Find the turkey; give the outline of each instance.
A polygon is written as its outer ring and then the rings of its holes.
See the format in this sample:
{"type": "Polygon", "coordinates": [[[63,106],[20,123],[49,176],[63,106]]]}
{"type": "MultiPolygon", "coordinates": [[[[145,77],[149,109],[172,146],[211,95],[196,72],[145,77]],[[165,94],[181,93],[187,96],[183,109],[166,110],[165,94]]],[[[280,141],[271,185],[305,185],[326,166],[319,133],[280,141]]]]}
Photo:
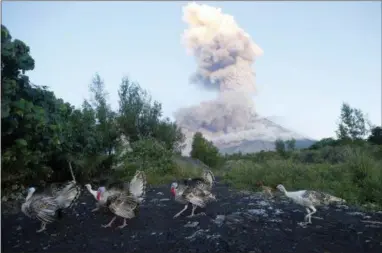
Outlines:
{"type": "Polygon", "coordinates": [[[193,217],[196,208],[199,207],[203,208],[210,202],[216,200],[216,197],[210,192],[215,182],[214,176],[212,172],[206,169],[203,173],[202,178],[198,178],[183,180],[183,183],[173,182],[171,185],[171,192],[173,195],[176,202],[186,205],[181,211],[174,215],[173,219],[177,217],[182,213],[188,208],[188,204],[191,203],[192,205],[192,213],[187,217],[193,217]]]}
{"type": "Polygon", "coordinates": [[[139,207],[139,205],[143,202],[147,184],[146,177],[144,172],[138,170],[133,177],[128,185],[125,184],[125,189],[117,188],[112,188],[108,190],[104,187],[99,187],[96,193],[96,198],[99,204],[99,205],[103,205],[106,207],[115,215],[111,221],[107,224],[101,226],[105,228],[110,227],[118,216],[123,218],[124,220],[122,225],[117,227],[121,229],[127,226],[126,219],[130,219],[134,218],[137,214],[139,207]],[[129,189],[126,189],[127,185],[129,189]]]}
{"type": "Polygon", "coordinates": [[[287,192],[283,185],[279,184],[276,188],[279,190],[296,203],[300,205],[305,207],[308,214],[304,218],[304,224],[311,224],[311,216],[318,210],[314,207],[324,205],[328,205],[332,203],[346,203],[346,201],[340,198],[322,192],[307,190],[303,190],[291,192],[287,192]],[[309,211],[312,210],[312,212],[309,211]]]}
{"type": "Polygon", "coordinates": [[[263,192],[267,197],[272,198],[274,197],[272,193],[273,190],[274,189],[268,186],[265,186],[262,181],[260,181],[256,183],[257,186],[261,188],[263,192]]]}
{"type": "Polygon", "coordinates": [[[25,201],[21,207],[22,212],[27,216],[31,218],[41,220],[41,228],[35,232],[39,232],[46,230],[46,225],[56,220],[62,218],[62,211],[63,209],[72,207],[73,205],[79,197],[81,192],[81,188],[77,185],[72,168],[69,162],[69,166],[73,180],[67,183],[62,187],[50,191],[46,191],[41,193],[36,193],[36,187],[30,187],[25,201]]]}
{"type": "Polygon", "coordinates": [[[190,178],[186,180],[184,180],[184,184],[191,187],[196,187],[202,190],[211,191],[213,186],[215,183],[215,178],[211,170],[204,170],[202,174],[202,177],[194,178],[190,178]]]}
{"type": "Polygon", "coordinates": [[[96,202],[96,208],[92,209],[91,212],[94,212],[99,210],[102,208],[106,208],[106,201],[108,196],[117,194],[122,191],[129,191],[129,184],[125,182],[120,181],[109,184],[106,188],[109,190],[107,190],[103,193],[103,197],[101,199],[101,193],[98,188],[98,190],[93,190],[91,185],[90,184],[86,184],[85,186],[91,195],[95,198],[96,202]]]}

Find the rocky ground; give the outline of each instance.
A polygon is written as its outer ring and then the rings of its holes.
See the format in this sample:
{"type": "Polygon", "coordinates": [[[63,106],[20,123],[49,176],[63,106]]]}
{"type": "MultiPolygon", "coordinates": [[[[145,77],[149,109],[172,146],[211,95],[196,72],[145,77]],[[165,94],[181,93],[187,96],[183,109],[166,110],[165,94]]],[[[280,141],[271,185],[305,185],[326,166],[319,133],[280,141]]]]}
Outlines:
{"type": "Polygon", "coordinates": [[[101,224],[107,224],[112,216],[106,212],[90,213],[95,206],[95,200],[86,192],[81,195],[77,206],[72,210],[66,211],[65,216],[61,221],[48,225],[46,231],[37,234],[40,224],[19,213],[6,212],[7,206],[3,205],[2,220],[2,252],[94,252],[128,252],[151,253],[166,252],[170,253],[199,252],[287,253],[345,253],[382,252],[382,213],[364,213],[347,206],[321,207],[313,217],[312,224],[305,227],[298,224],[304,217],[304,209],[283,198],[267,199],[260,193],[239,192],[231,189],[223,184],[218,184],[215,189],[218,201],[210,204],[204,211],[206,215],[199,215],[192,218],[185,218],[191,211],[191,207],[177,219],[172,218],[183,206],[174,202],[170,196],[169,186],[155,187],[148,190],[145,204],[141,207],[139,216],[128,222],[128,226],[121,230],[115,227],[123,222],[118,218],[112,228],[101,228],[101,224]]]}

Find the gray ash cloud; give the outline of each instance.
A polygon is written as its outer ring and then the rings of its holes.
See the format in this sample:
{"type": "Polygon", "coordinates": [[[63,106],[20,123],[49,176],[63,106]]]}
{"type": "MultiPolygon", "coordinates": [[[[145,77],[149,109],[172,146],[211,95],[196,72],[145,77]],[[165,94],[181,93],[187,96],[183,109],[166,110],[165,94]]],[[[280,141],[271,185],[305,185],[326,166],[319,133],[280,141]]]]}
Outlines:
{"type": "Polygon", "coordinates": [[[248,120],[254,111],[254,105],[251,97],[255,91],[255,74],[252,68],[256,56],[262,55],[263,51],[254,43],[249,35],[242,29],[237,24],[232,16],[222,13],[220,9],[205,5],[191,3],[183,8],[183,20],[189,25],[182,37],[182,41],[186,48],[188,53],[194,56],[196,60],[197,68],[196,72],[190,77],[191,82],[204,89],[217,91],[218,95],[217,99],[201,103],[195,106],[179,109],[174,115],[178,123],[182,126],[187,126],[193,129],[203,128],[214,132],[225,131],[229,128],[235,128],[244,125],[248,120]]]}

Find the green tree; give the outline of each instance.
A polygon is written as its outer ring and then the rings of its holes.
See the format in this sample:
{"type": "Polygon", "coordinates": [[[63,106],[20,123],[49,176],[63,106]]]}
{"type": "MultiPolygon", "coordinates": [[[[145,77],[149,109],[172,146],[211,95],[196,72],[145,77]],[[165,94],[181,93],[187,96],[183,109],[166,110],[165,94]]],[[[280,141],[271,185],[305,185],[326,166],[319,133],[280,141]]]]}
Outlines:
{"type": "Polygon", "coordinates": [[[338,125],[338,129],[336,132],[338,139],[343,140],[360,140],[364,138],[368,131],[367,128],[367,121],[363,113],[360,109],[353,108],[348,104],[343,102],[341,109],[340,122],[338,125]]]}
{"type": "Polygon", "coordinates": [[[62,180],[70,176],[67,166],[67,160],[74,155],[82,154],[83,156],[94,155],[93,159],[99,155],[99,149],[95,142],[99,139],[95,130],[95,112],[89,108],[77,109],[60,99],[55,97],[54,93],[45,88],[30,83],[29,79],[25,72],[34,68],[34,61],[29,52],[29,47],[17,39],[13,40],[7,29],[2,25],[2,98],[2,182],[14,183],[18,181],[29,182],[54,179],[62,180]]]}
{"type": "Polygon", "coordinates": [[[276,152],[283,156],[284,154],[285,156],[286,150],[286,146],[284,141],[280,139],[276,139],[275,144],[275,146],[276,152]]]}
{"type": "Polygon", "coordinates": [[[156,123],[156,119],[160,116],[160,107],[158,104],[152,111],[151,115],[151,119],[144,119],[144,116],[148,114],[151,106],[149,103],[150,102],[146,91],[145,91],[136,83],[131,82],[127,77],[122,80],[118,94],[119,94],[119,114],[117,120],[122,133],[127,137],[130,142],[134,142],[139,140],[143,136],[150,136],[153,126],[145,126],[144,123],[156,123]]]}
{"type": "Polygon", "coordinates": [[[185,143],[184,145],[185,137],[180,128],[176,123],[172,122],[171,122],[169,118],[165,118],[165,119],[160,121],[157,125],[154,132],[153,137],[163,142],[163,145],[169,150],[173,151],[174,153],[181,154],[181,152],[185,145],[185,143]]]}
{"type": "Polygon", "coordinates": [[[1,66],[2,74],[2,79],[16,79],[20,77],[20,74],[25,74],[26,71],[34,69],[34,59],[30,56],[29,51],[30,53],[30,48],[23,42],[17,39],[12,41],[12,37],[9,32],[7,28],[3,25],[1,25],[1,42],[2,68],[1,66]]]}
{"type": "Polygon", "coordinates": [[[368,138],[368,142],[379,145],[382,145],[382,127],[381,127],[378,126],[371,129],[371,133],[369,137],[368,138]]]}
{"type": "Polygon", "coordinates": [[[216,167],[219,163],[221,158],[219,152],[218,148],[210,141],[209,141],[203,137],[202,133],[198,132],[197,131],[194,135],[192,145],[192,149],[190,154],[192,158],[194,158],[198,159],[203,162],[207,165],[211,167],[216,167]]]}
{"type": "Polygon", "coordinates": [[[336,140],[332,138],[324,138],[320,140],[319,140],[309,147],[309,149],[315,150],[320,149],[327,146],[333,147],[339,145],[339,142],[336,140]]]}
{"type": "Polygon", "coordinates": [[[159,141],[155,138],[147,137],[148,138],[143,138],[131,144],[132,148],[132,152],[128,152],[128,164],[135,164],[137,168],[147,171],[155,172],[154,174],[160,175],[164,175],[172,172],[175,165],[172,158],[172,152],[166,148],[163,142],[159,141]]]}
{"type": "Polygon", "coordinates": [[[162,142],[166,148],[175,152],[180,152],[183,147],[185,138],[179,127],[168,119],[161,119],[162,115],[162,107],[160,103],[156,101],[152,101],[152,99],[148,92],[141,88],[139,84],[132,82],[125,76],[122,81],[119,91],[119,114],[117,120],[120,130],[127,137],[130,142],[134,142],[140,140],[141,138],[152,137],[162,142]]]}
{"type": "Polygon", "coordinates": [[[12,38],[6,27],[2,26],[2,60],[1,94],[2,104],[1,110],[2,144],[1,154],[2,158],[2,185],[18,183],[26,184],[49,180],[54,181],[62,181],[70,178],[67,161],[71,160],[78,180],[86,180],[113,172],[112,167],[113,163],[124,166],[120,162],[125,156],[129,156],[128,164],[134,164],[134,158],[139,162],[140,166],[153,168],[160,165],[161,172],[171,170],[172,166],[168,161],[174,153],[179,153],[183,147],[184,137],[179,127],[167,118],[162,119],[162,107],[160,103],[152,100],[149,94],[136,83],[131,83],[127,78],[123,79],[119,92],[120,98],[120,106],[118,111],[113,111],[107,101],[107,94],[104,83],[100,76],[96,73],[89,87],[92,98],[90,104],[86,99],[80,108],[76,108],[58,97],[46,87],[32,84],[24,72],[34,69],[35,63],[29,52],[29,47],[21,41],[12,38]],[[125,152],[126,142],[133,147],[133,151],[125,152]],[[144,159],[155,159],[150,161],[144,159]]]}
{"type": "Polygon", "coordinates": [[[296,141],[293,137],[292,139],[285,141],[286,146],[288,151],[293,151],[295,150],[296,142],[296,141]]]}
{"type": "Polygon", "coordinates": [[[96,74],[91,83],[89,87],[92,97],[93,106],[96,118],[97,138],[102,151],[109,155],[111,155],[118,143],[119,132],[117,126],[117,117],[116,113],[112,110],[110,106],[107,102],[107,92],[105,91],[105,87],[104,82],[98,74],[96,74]]]}
{"type": "Polygon", "coordinates": [[[1,61],[2,65],[1,91],[2,113],[2,181],[11,180],[39,174],[39,173],[46,174],[51,170],[42,162],[47,162],[52,153],[56,151],[61,140],[62,127],[60,121],[70,109],[62,100],[57,101],[52,93],[46,90],[46,87],[38,87],[30,84],[29,79],[25,74],[26,71],[34,69],[34,61],[29,53],[30,49],[25,43],[17,39],[13,40],[7,28],[1,25],[2,57],[1,61]],[[49,117],[49,110],[61,113],[56,117],[49,117]]]}

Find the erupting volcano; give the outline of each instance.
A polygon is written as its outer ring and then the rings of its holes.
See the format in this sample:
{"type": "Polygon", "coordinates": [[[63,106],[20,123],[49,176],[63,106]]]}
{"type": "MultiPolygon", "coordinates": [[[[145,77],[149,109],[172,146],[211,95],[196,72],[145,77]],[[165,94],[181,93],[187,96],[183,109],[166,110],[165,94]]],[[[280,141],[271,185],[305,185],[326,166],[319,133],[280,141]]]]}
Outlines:
{"type": "Polygon", "coordinates": [[[203,89],[216,91],[217,95],[216,99],[204,102],[194,106],[180,109],[174,113],[175,119],[181,127],[187,138],[184,154],[188,155],[193,134],[197,131],[202,132],[205,137],[213,142],[223,152],[231,153],[245,150],[239,149],[241,144],[255,141],[262,145],[253,148],[249,148],[247,152],[255,152],[264,149],[273,149],[275,138],[288,139],[305,139],[304,137],[286,129],[264,118],[260,118],[255,111],[255,106],[252,97],[256,91],[255,82],[255,73],[252,67],[256,57],[263,54],[262,50],[242,28],[240,28],[232,16],[222,13],[221,9],[195,3],[191,3],[183,8],[183,21],[187,23],[188,27],[182,35],[182,41],[188,52],[196,58],[197,68],[196,72],[191,76],[190,81],[203,89]]]}

